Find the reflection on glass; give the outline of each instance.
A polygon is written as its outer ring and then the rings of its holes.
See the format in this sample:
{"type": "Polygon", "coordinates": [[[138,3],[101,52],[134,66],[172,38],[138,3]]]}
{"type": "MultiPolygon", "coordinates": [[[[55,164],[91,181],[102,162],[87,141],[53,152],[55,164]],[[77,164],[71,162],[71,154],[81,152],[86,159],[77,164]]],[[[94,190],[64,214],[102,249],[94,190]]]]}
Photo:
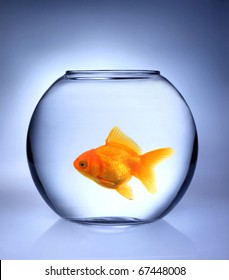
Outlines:
{"type": "Polygon", "coordinates": [[[32,258],[49,259],[191,259],[196,257],[196,253],[195,248],[191,240],[186,236],[168,223],[162,219],[154,223],[145,224],[136,226],[121,226],[117,227],[91,226],[80,224],[70,223],[61,219],[52,226],[37,240],[32,249],[31,254],[32,258]]]}

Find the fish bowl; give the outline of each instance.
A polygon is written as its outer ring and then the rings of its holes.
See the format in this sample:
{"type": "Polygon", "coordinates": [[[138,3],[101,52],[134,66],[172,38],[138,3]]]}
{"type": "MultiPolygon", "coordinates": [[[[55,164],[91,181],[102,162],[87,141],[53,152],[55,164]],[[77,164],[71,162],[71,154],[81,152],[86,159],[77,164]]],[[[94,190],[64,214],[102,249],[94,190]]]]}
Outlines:
{"type": "Polygon", "coordinates": [[[149,70],[106,70],[86,71],[71,70],[67,72],[55,82],[51,86],[42,97],[36,107],[30,121],[27,138],[27,155],[30,171],[35,184],[39,192],[48,205],[61,217],[78,223],[112,225],[137,224],[155,221],[170,212],[183,196],[189,186],[195,170],[197,160],[198,144],[196,126],[191,112],[183,97],[173,85],[157,71],[149,70]]]}

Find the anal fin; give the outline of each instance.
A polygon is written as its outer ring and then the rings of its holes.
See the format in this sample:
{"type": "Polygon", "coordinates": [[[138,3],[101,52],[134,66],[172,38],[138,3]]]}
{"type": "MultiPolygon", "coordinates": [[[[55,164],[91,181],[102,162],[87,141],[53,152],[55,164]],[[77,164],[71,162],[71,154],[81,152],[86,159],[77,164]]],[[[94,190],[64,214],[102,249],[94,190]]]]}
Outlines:
{"type": "Polygon", "coordinates": [[[118,186],[116,189],[117,192],[126,198],[130,200],[133,200],[134,199],[133,192],[131,187],[125,184],[121,184],[123,185],[118,186]]]}

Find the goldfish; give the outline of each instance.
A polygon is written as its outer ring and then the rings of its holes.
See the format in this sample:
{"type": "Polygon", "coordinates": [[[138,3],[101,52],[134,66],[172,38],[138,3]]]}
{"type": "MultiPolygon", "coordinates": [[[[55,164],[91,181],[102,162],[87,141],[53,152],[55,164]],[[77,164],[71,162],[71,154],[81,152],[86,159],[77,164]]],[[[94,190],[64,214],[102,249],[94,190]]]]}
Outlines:
{"type": "Polygon", "coordinates": [[[134,199],[132,188],[127,184],[133,176],[140,180],[143,185],[147,189],[149,193],[155,194],[157,191],[154,167],[163,160],[171,156],[175,151],[171,148],[162,148],[151,151],[141,155],[141,148],[129,137],[119,129],[116,125],[110,132],[105,142],[105,145],[87,151],[78,156],[74,161],[73,164],[76,170],[83,175],[103,187],[116,191],[124,197],[130,200],[134,199]]]}

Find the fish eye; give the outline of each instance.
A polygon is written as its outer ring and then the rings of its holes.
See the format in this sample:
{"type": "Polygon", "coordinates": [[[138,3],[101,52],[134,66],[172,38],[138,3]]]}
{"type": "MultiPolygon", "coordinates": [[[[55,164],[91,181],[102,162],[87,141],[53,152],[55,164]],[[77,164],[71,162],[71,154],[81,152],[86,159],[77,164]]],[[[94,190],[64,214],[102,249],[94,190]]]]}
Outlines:
{"type": "Polygon", "coordinates": [[[79,165],[81,168],[86,168],[87,166],[87,162],[85,161],[81,161],[80,160],[79,165]]]}

